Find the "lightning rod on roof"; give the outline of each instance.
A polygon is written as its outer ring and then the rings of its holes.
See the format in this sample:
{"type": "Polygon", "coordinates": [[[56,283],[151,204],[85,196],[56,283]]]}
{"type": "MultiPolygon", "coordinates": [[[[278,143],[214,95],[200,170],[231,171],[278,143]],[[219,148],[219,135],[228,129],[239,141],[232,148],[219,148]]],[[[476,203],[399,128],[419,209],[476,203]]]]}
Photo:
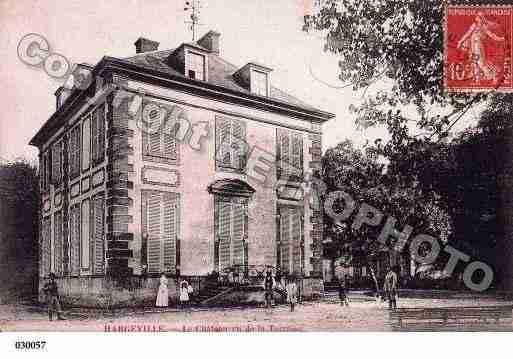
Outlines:
{"type": "Polygon", "coordinates": [[[189,28],[192,32],[192,41],[195,41],[196,37],[196,30],[197,26],[201,25],[199,22],[199,17],[201,6],[200,0],[192,0],[190,1],[185,1],[184,11],[190,11],[190,17],[191,21],[185,21],[185,23],[190,24],[189,28]]]}

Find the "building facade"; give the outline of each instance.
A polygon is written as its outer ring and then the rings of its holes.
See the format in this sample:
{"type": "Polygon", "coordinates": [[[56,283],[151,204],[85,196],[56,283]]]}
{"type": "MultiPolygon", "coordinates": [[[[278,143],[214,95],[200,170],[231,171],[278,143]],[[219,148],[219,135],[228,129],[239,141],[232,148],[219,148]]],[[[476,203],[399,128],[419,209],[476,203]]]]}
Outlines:
{"type": "Polygon", "coordinates": [[[197,42],[181,44],[177,49],[159,51],[157,42],[141,38],[136,41],[136,55],[125,59],[105,57],[95,66],[78,65],[69,81],[56,92],[57,110],[36,134],[30,143],[39,149],[41,184],[40,279],[52,272],[56,274],[66,301],[83,305],[101,305],[130,304],[153,299],[160,273],[165,272],[171,277],[188,276],[202,277],[214,272],[235,271],[250,277],[267,266],[304,277],[310,291],[317,291],[322,277],[321,261],[322,215],[305,194],[304,182],[320,168],[322,124],[335,116],[305,104],[272,86],[272,69],[257,63],[249,63],[239,69],[220,57],[220,34],[211,30],[197,42]]]}

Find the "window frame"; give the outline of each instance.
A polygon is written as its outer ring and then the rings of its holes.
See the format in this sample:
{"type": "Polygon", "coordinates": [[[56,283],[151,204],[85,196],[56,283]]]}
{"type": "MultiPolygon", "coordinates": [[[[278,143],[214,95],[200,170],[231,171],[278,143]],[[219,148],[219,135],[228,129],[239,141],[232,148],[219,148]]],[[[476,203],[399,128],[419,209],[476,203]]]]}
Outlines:
{"type": "Polygon", "coordinates": [[[214,158],[216,171],[221,172],[226,172],[243,174],[247,174],[248,147],[247,140],[247,122],[243,120],[222,116],[216,116],[215,121],[215,147],[214,158]],[[222,160],[218,160],[222,146],[227,146],[222,144],[220,130],[221,130],[220,126],[223,121],[229,122],[228,130],[229,136],[229,141],[228,145],[230,149],[230,165],[224,165],[222,160]],[[234,135],[233,126],[235,122],[240,122],[240,127],[244,133],[243,138],[239,138],[234,135]],[[239,167],[235,166],[235,154],[239,154],[239,167]],[[239,142],[239,146],[238,149],[234,149],[233,144],[239,142]]]}
{"type": "Polygon", "coordinates": [[[185,76],[188,78],[199,81],[207,81],[207,56],[195,51],[187,50],[185,54],[185,76]],[[196,69],[198,64],[192,59],[197,59],[202,58],[202,65],[203,69],[202,70],[203,78],[198,78],[197,73],[198,73],[196,69]],[[194,78],[189,75],[189,71],[194,71],[195,76],[194,78]]]}
{"type": "Polygon", "coordinates": [[[268,97],[269,95],[269,74],[266,72],[255,69],[251,69],[251,92],[259,96],[268,97]],[[265,83],[263,87],[261,81],[263,78],[265,82],[265,83]],[[262,89],[266,89],[264,93],[260,93],[262,89]]]}

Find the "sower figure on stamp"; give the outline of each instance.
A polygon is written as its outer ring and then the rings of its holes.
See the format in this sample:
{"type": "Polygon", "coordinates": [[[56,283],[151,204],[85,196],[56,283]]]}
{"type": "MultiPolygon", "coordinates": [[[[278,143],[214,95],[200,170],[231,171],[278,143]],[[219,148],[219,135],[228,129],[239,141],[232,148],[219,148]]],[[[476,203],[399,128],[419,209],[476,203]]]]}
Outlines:
{"type": "Polygon", "coordinates": [[[398,280],[397,275],[395,271],[395,267],[391,267],[387,273],[385,277],[383,289],[389,304],[389,309],[397,309],[397,304],[396,302],[397,298],[397,286],[398,280]]]}
{"type": "Polygon", "coordinates": [[[46,294],[48,302],[48,308],[49,320],[52,321],[53,319],[53,313],[56,312],[59,320],[65,320],[66,318],[62,315],[62,311],[59,299],[58,291],[58,287],[56,282],[54,273],[50,273],[49,280],[45,284],[42,291],[46,294]]]}

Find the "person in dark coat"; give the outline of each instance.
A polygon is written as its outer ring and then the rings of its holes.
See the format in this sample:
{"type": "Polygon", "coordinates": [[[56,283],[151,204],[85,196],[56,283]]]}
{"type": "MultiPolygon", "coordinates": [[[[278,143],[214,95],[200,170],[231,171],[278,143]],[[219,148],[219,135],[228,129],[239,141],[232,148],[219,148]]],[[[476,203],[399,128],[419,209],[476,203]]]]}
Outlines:
{"type": "Polygon", "coordinates": [[[398,278],[395,267],[391,267],[385,277],[383,288],[385,294],[388,301],[390,310],[397,308],[397,290],[398,278]]]}
{"type": "Polygon", "coordinates": [[[347,274],[339,279],[339,295],[341,306],[349,306],[347,295],[347,274]]]}
{"type": "Polygon", "coordinates": [[[46,295],[48,299],[48,306],[49,320],[52,321],[53,319],[53,312],[57,313],[58,320],[65,320],[66,318],[62,315],[62,311],[59,299],[58,291],[58,287],[56,282],[54,273],[50,273],[49,280],[44,284],[43,291],[46,295]]]}
{"type": "Polygon", "coordinates": [[[274,283],[271,270],[267,268],[267,272],[264,281],[265,297],[266,307],[269,308],[272,306],[273,291],[274,283]]]}

